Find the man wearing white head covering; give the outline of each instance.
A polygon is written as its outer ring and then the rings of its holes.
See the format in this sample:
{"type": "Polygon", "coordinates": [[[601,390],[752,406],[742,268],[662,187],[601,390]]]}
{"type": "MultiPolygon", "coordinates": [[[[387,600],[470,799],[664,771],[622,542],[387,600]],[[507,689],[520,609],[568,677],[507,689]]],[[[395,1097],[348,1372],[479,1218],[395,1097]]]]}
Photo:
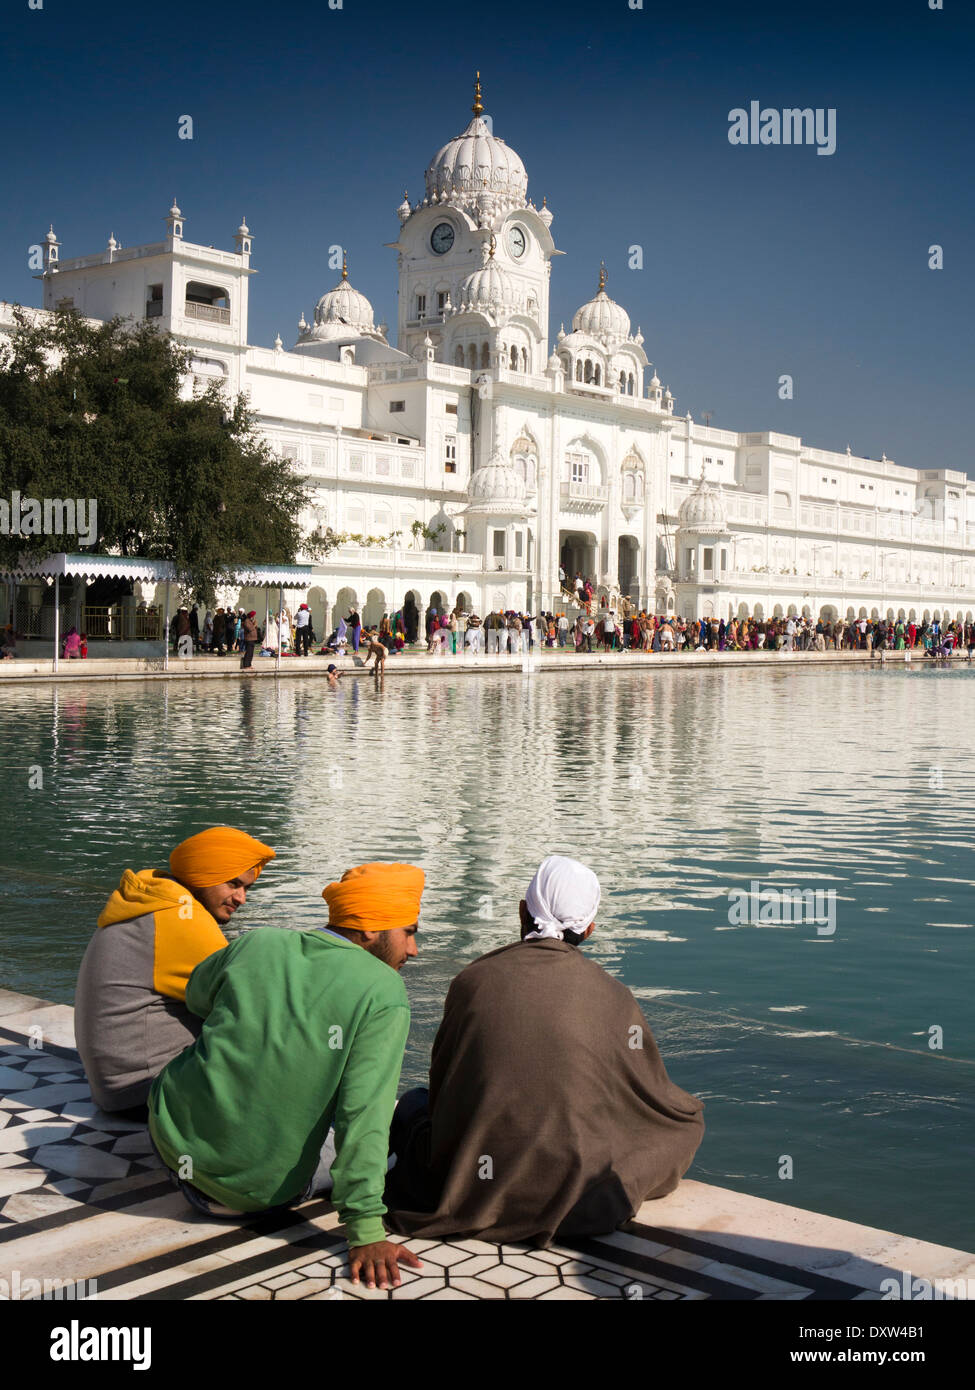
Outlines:
{"type": "Polygon", "coordinates": [[[601,895],[597,875],[575,859],[553,854],[541,863],[519,904],[522,940],[488,954],[464,969],[451,984],[432,1054],[429,1093],[414,1090],[402,1099],[394,1120],[390,1143],[399,1157],[387,1184],[388,1224],[397,1232],[415,1237],[480,1236],[489,1240],[547,1245],[556,1239],[608,1233],[635,1215],[643,1201],[672,1192],[689,1166],[703,1135],[702,1102],[671,1083],[647,1023],[631,991],[577,949],[593,932],[601,895]]]}
{"type": "Polygon", "coordinates": [[[540,865],[527,889],[524,902],[520,904],[524,940],[557,939],[576,945],[591,934],[601,895],[600,885],[594,873],[578,861],[561,855],[550,855],[540,865]]]}

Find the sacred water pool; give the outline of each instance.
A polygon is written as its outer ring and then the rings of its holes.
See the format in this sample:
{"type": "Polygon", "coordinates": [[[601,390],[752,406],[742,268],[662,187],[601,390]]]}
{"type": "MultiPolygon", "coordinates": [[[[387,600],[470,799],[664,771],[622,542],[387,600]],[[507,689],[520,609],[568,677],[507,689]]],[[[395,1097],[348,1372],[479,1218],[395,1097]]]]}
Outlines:
{"type": "Polygon", "coordinates": [[[171,844],[210,823],[235,823],[274,845],[279,853],[238,919],[240,926],[311,927],[325,921],[320,888],[350,864],[374,858],[414,860],[427,871],[419,960],[404,973],[414,1012],[404,1079],[422,1080],[448,980],[473,957],[515,938],[518,900],[540,858],[556,850],[583,858],[600,875],[604,898],[590,952],[638,994],[675,1081],[705,1098],[708,1129],[692,1177],[957,1247],[973,1248],[975,1220],[967,1197],[975,1110],[975,1025],[972,1020],[975,746],[970,723],[975,671],[862,669],[599,672],[574,674],[388,677],[381,692],[368,680],[344,679],[334,691],[317,678],[6,689],[0,695],[3,860],[0,983],[11,989],[70,1004],[77,965],[102,903],[125,867],[161,866],[171,844]],[[835,891],[835,932],[809,922],[729,921],[729,892],[754,882],[835,891]]]}

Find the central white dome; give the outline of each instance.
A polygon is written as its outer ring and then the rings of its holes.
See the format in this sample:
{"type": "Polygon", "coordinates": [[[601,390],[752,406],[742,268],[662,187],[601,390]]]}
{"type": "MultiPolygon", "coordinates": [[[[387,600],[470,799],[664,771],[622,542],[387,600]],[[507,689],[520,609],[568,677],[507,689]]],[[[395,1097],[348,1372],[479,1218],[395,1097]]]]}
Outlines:
{"type": "Polygon", "coordinates": [[[470,199],[485,191],[513,204],[524,205],[527,193],[527,173],[519,156],[495,135],[483,114],[478,81],[473,109],[474,116],[464,131],[445,144],[434,157],[425,173],[426,195],[430,202],[470,199]]]}

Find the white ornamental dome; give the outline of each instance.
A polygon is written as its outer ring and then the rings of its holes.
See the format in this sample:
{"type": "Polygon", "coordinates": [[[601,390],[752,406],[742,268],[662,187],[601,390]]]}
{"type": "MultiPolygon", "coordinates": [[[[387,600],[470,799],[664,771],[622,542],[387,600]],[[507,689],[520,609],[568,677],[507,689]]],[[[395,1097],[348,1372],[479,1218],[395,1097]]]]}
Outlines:
{"type": "Polygon", "coordinates": [[[494,261],[494,240],[484,265],[463,279],[459,288],[459,310],[495,310],[515,305],[517,292],[507,272],[494,261]]]}
{"type": "Polygon", "coordinates": [[[338,284],[318,301],[314,315],[314,324],[308,331],[308,336],[315,341],[361,334],[377,336],[378,331],[375,326],[373,308],[369,300],[352,286],[348,279],[347,263],[343,262],[342,277],[338,284]]]}
{"type": "Polygon", "coordinates": [[[629,340],[631,331],[630,318],[624,309],[609,297],[605,290],[606,280],[605,266],[600,271],[599,287],[596,296],[577,311],[573,319],[573,331],[588,335],[597,339],[619,341],[629,340]]]}
{"type": "Polygon", "coordinates": [[[487,464],[475,470],[469,483],[467,493],[469,505],[466,510],[494,514],[525,514],[526,485],[513,467],[505,459],[500,450],[496,449],[491,455],[487,464]]]}
{"type": "Polygon", "coordinates": [[[513,204],[524,206],[527,190],[527,173],[519,156],[494,134],[484,117],[478,78],[473,109],[474,117],[465,130],[442,147],[434,157],[425,173],[426,195],[430,202],[473,199],[485,190],[513,204]]]}
{"type": "Polygon", "coordinates": [[[726,519],[720,495],[720,489],[716,491],[702,476],[695,490],[684,500],[679,509],[678,516],[679,529],[718,534],[727,532],[726,519]]]}

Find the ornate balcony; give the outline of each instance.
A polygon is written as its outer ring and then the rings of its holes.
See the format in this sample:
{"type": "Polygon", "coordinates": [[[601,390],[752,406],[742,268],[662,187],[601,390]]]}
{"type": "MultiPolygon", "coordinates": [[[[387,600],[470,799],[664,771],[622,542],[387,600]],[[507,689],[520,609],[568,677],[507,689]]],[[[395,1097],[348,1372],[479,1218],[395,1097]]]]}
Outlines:
{"type": "Polygon", "coordinates": [[[594,513],[604,509],[608,500],[609,486],[577,482],[562,482],[561,487],[561,505],[563,510],[567,510],[594,513]]]}

